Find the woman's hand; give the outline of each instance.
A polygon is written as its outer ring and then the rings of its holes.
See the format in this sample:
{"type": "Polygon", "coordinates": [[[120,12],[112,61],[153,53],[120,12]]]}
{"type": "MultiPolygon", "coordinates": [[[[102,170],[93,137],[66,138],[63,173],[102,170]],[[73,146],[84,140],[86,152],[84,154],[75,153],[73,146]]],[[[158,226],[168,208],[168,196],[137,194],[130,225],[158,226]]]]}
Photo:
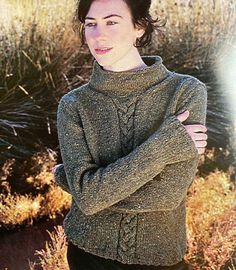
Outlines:
{"type": "Polygon", "coordinates": [[[59,164],[55,165],[52,169],[52,173],[54,174],[56,170],[56,168],[60,166],[62,164],[59,164]]]}
{"type": "MultiPolygon", "coordinates": [[[[199,154],[203,154],[205,152],[205,148],[207,144],[207,140],[208,136],[205,133],[207,130],[206,126],[199,124],[195,124],[191,125],[184,125],[188,133],[191,137],[194,142],[199,154]]],[[[177,118],[179,121],[184,122],[189,116],[189,112],[187,109],[186,111],[178,115],[177,118]]]]}

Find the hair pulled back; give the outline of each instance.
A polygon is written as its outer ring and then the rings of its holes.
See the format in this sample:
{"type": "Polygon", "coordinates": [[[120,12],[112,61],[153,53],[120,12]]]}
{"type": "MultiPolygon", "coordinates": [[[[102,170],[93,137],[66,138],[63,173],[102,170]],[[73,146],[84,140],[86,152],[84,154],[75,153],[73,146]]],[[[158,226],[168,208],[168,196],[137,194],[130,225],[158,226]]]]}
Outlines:
{"type": "MultiPolygon", "coordinates": [[[[153,19],[149,12],[151,4],[151,0],[121,0],[126,3],[130,10],[134,27],[140,27],[145,30],[144,34],[136,40],[135,47],[143,47],[148,45],[151,41],[153,33],[155,29],[162,34],[160,27],[164,27],[165,23],[161,24],[159,19],[153,19]]],[[[86,16],[89,11],[91,5],[95,0],[78,0],[76,8],[75,15],[73,21],[73,28],[76,33],[79,28],[79,33],[81,40],[83,46],[85,39],[84,34],[84,25],[86,16]]]]}

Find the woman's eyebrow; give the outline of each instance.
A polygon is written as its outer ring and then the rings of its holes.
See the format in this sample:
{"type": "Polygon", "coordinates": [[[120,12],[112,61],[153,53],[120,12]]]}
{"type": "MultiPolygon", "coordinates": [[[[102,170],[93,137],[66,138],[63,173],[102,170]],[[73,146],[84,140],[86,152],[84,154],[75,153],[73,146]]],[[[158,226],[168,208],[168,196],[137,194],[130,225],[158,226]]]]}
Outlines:
{"type": "MultiPolygon", "coordinates": [[[[111,14],[111,15],[106,16],[101,19],[107,19],[113,17],[118,17],[123,19],[123,17],[119,15],[115,14],[111,14]]],[[[97,20],[95,18],[91,17],[85,17],[85,19],[93,20],[97,20]]]]}

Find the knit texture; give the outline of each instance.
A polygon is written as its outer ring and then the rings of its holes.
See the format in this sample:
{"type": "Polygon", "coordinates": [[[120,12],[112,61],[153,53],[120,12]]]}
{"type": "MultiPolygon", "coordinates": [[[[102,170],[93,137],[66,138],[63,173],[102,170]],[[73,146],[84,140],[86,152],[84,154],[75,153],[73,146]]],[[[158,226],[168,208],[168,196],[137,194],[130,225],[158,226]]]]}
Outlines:
{"type": "Polygon", "coordinates": [[[101,257],[108,258],[127,264],[160,265],[172,265],[181,261],[186,253],[186,196],[197,170],[199,156],[194,143],[184,126],[186,124],[205,124],[207,103],[207,92],[205,84],[192,76],[170,72],[163,64],[160,56],[142,56],[143,60],[148,66],[141,70],[135,71],[114,72],[106,71],[95,61],[90,81],[86,84],[65,94],[59,102],[57,113],[57,120],[58,136],[63,163],[57,169],[55,173],[55,180],[61,187],[72,195],[72,206],[65,218],[63,223],[66,235],[72,242],[86,251],[101,257]],[[190,110],[190,116],[183,124],[175,117],[186,110],[190,110]]]}

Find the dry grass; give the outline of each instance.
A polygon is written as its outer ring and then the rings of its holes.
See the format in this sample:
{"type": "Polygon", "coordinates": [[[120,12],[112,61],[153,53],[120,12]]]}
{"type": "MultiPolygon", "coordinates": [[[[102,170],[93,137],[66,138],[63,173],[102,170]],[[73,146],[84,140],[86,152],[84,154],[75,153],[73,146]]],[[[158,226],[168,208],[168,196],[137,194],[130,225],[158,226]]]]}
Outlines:
{"type": "Polygon", "coordinates": [[[196,178],[196,179],[191,187],[187,205],[188,244],[189,246],[189,251],[186,257],[194,266],[194,269],[219,269],[220,266],[224,266],[228,260],[230,260],[233,251],[236,251],[236,222],[235,218],[236,214],[236,196],[235,187],[229,179],[229,176],[219,171],[217,171],[204,178],[196,178]]]}
{"type": "MultiPolygon", "coordinates": [[[[13,0],[4,0],[5,4],[2,4],[4,9],[4,14],[9,14],[7,16],[0,18],[1,34],[0,45],[7,53],[9,58],[8,65],[3,66],[7,68],[5,74],[11,77],[15,75],[10,71],[15,63],[13,58],[17,57],[14,53],[22,56],[25,62],[25,69],[28,66],[40,72],[44,70],[44,64],[51,65],[61,68],[62,73],[64,69],[68,69],[68,60],[72,58],[79,50],[79,45],[80,41],[78,36],[73,33],[72,26],[72,20],[75,8],[75,2],[63,0],[59,2],[55,0],[44,1],[28,0],[21,1],[13,0]],[[37,47],[40,51],[38,53],[34,43],[36,43],[37,47]]],[[[58,78],[54,78],[54,73],[47,72],[45,75],[47,80],[51,82],[52,85],[56,85],[58,78]]]]}
{"type": "Polygon", "coordinates": [[[54,218],[64,210],[69,208],[71,204],[71,195],[62,190],[55,182],[54,177],[52,172],[52,168],[55,164],[55,154],[50,151],[44,152],[46,153],[41,152],[34,155],[31,162],[32,168],[28,172],[26,179],[27,183],[35,188],[38,194],[32,194],[20,195],[15,192],[11,193],[11,188],[9,184],[6,180],[7,176],[11,173],[11,167],[14,163],[12,160],[5,163],[3,168],[1,185],[4,191],[0,196],[0,227],[11,229],[17,226],[25,224],[32,224],[34,220],[36,220],[44,216],[49,216],[50,218],[54,218]]]}
{"type": "Polygon", "coordinates": [[[52,151],[53,150],[48,149],[47,152],[40,152],[36,153],[32,156],[29,164],[30,168],[28,168],[25,181],[30,185],[39,190],[43,190],[45,186],[48,186],[52,184],[53,180],[52,167],[54,167],[56,163],[57,156],[56,152],[52,151]]]}
{"type": "Polygon", "coordinates": [[[175,66],[182,66],[182,68],[200,70],[208,63],[217,59],[220,47],[235,40],[236,5],[234,0],[225,1],[223,0],[184,0],[169,1],[159,0],[152,1],[152,15],[167,19],[167,23],[165,29],[165,37],[163,40],[159,40],[157,34],[153,44],[153,51],[157,48],[164,57],[166,61],[175,66]]]}
{"type": "Polygon", "coordinates": [[[58,226],[55,228],[55,232],[51,233],[49,231],[50,239],[51,237],[51,241],[50,243],[46,242],[45,249],[40,251],[36,251],[35,255],[38,255],[39,259],[39,263],[29,262],[30,270],[36,270],[38,265],[44,270],[44,269],[51,270],[69,270],[66,257],[67,243],[66,237],[63,230],[62,226],[58,226]]]}
{"type": "Polygon", "coordinates": [[[11,35],[12,31],[14,30],[21,35],[16,36],[12,41],[17,40],[19,43],[21,39],[22,41],[22,36],[25,37],[27,31],[33,27],[35,27],[35,31],[37,30],[38,36],[47,37],[48,39],[56,41],[64,35],[67,35],[70,27],[74,8],[74,1],[68,1],[64,0],[59,2],[55,0],[42,1],[32,0],[16,1],[18,0],[2,0],[1,3],[2,14],[0,22],[3,27],[4,32],[1,34],[7,35],[11,35]]]}
{"type": "Polygon", "coordinates": [[[51,184],[51,186],[45,194],[45,195],[38,194],[37,196],[29,195],[7,194],[8,195],[0,194],[0,226],[8,229],[12,229],[16,226],[28,224],[33,224],[34,221],[42,217],[47,216],[51,218],[54,218],[64,210],[69,208],[71,204],[71,195],[65,192],[59,187],[55,184],[51,184]]]}
{"type": "Polygon", "coordinates": [[[13,165],[15,161],[14,159],[10,159],[6,161],[2,167],[0,173],[0,186],[1,186],[3,190],[5,190],[6,193],[10,193],[10,189],[9,184],[7,180],[7,178],[11,175],[12,171],[12,165],[13,165]]]}
{"type": "Polygon", "coordinates": [[[55,116],[57,101],[63,92],[67,92],[73,83],[80,83],[85,81],[84,77],[76,70],[79,69],[77,61],[81,62],[81,70],[85,60],[84,54],[79,45],[80,41],[78,37],[73,33],[71,25],[74,7],[74,1],[68,1],[44,0],[40,1],[34,0],[15,1],[0,0],[0,47],[0,109],[1,113],[0,122],[0,131],[1,135],[0,142],[2,153],[0,157],[0,166],[9,158],[16,157],[26,158],[40,149],[36,146],[42,144],[46,145],[52,139],[52,135],[47,136],[47,134],[56,134],[55,125],[55,116]],[[19,144],[19,137],[22,142],[19,144]]]}
{"type": "Polygon", "coordinates": [[[61,189],[59,186],[55,185],[56,186],[52,186],[45,195],[44,198],[44,202],[42,212],[42,214],[50,217],[51,218],[55,218],[57,214],[59,214],[65,209],[69,209],[71,205],[71,195],[61,189]]]}
{"type": "Polygon", "coordinates": [[[29,195],[11,195],[10,193],[6,195],[1,194],[0,197],[0,217],[1,223],[0,227],[4,226],[12,228],[14,225],[23,224],[26,222],[30,224],[32,224],[33,220],[33,218],[40,216],[41,204],[44,198],[40,195],[33,197],[29,195]]]}
{"type": "Polygon", "coordinates": [[[71,195],[65,192],[59,187],[53,183],[44,196],[40,194],[36,196],[30,195],[6,194],[8,195],[0,194],[0,226],[8,229],[12,229],[16,226],[28,224],[33,224],[34,221],[42,217],[47,216],[54,218],[64,210],[69,208],[71,204],[71,195]]]}

